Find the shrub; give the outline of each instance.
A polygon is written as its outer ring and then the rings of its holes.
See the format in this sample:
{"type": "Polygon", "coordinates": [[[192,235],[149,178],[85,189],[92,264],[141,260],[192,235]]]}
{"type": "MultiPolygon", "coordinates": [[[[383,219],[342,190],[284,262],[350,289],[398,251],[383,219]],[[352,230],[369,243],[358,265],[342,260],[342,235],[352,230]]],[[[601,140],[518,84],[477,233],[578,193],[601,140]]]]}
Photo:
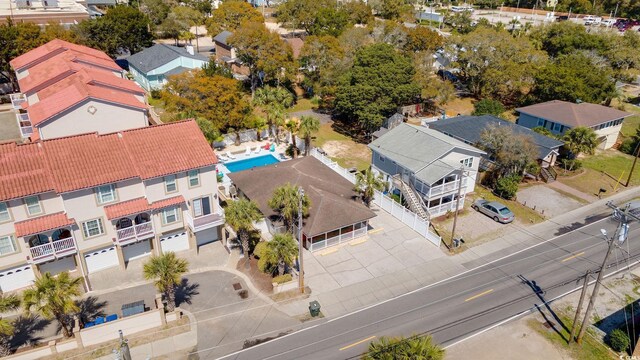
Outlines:
{"type": "Polygon", "coordinates": [[[150,93],[151,97],[151,98],[156,99],[160,99],[162,96],[161,90],[156,89],[152,89],[150,93]]]}
{"type": "Polygon", "coordinates": [[[292,275],[290,274],[286,274],[278,276],[277,276],[273,278],[273,282],[278,284],[282,284],[288,282],[292,280],[292,275]]]}
{"type": "MultiPolygon", "coordinates": [[[[285,153],[287,156],[292,157],[294,156],[294,152],[295,146],[294,148],[293,144],[291,144],[286,148],[285,153]]],[[[300,151],[299,148],[297,153],[300,154],[300,151]]]]}
{"type": "Polygon", "coordinates": [[[267,257],[268,247],[267,242],[261,241],[255,247],[253,252],[254,256],[258,257],[258,261],[257,265],[259,270],[264,273],[272,273],[274,264],[269,263],[267,257]]]}
{"type": "Polygon", "coordinates": [[[494,190],[495,194],[500,197],[509,200],[515,197],[518,190],[518,186],[522,179],[522,176],[513,175],[509,175],[511,176],[503,177],[497,180],[495,189],[494,190]]]}
{"type": "Polygon", "coordinates": [[[614,329],[607,337],[606,341],[609,346],[614,350],[618,352],[626,351],[629,348],[630,342],[628,335],[623,331],[619,329],[614,329]]]}
{"type": "Polygon", "coordinates": [[[560,158],[560,162],[562,166],[565,170],[573,171],[578,170],[582,168],[583,164],[581,160],[575,159],[562,158],[561,160],[560,158]]]}
{"type": "Polygon", "coordinates": [[[619,148],[619,152],[620,151],[627,154],[633,155],[633,153],[637,144],[637,143],[634,137],[630,138],[624,139],[619,148]]]}
{"type": "Polygon", "coordinates": [[[474,104],[474,112],[471,114],[478,116],[487,114],[497,116],[501,116],[505,111],[504,105],[500,102],[489,98],[486,98],[479,101],[474,104]]]}

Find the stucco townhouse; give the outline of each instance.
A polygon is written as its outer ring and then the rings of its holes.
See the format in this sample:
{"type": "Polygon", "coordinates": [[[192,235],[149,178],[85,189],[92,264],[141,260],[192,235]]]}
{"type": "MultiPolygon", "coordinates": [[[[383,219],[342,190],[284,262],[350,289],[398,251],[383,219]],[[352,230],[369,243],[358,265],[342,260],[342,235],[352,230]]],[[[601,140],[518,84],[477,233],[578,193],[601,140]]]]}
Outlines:
{"type": "Polygon", "coordinates": [[[58,273],[66,270],[83,277],[88,287],[87,275],[110,268],[125,268],[129,261],[156,253],[192,249],[220,238],[224,217],[217,198],[216,156],[194,121],[189,120],[168,124],[103,134],[91,133],[22,144],[11,143],[0,145],[0,291],[11,291],[31,285],[37,275],[44,272],[58,273]]]}

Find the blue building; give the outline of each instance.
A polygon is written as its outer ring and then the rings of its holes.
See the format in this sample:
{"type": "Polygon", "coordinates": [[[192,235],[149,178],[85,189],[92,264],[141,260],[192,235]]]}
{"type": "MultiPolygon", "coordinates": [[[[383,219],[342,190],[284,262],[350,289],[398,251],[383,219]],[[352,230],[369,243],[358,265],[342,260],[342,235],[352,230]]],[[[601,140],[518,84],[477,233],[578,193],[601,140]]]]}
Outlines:
{"type": "Polygon", "coordinates": [[[209,58],[199,54],[195,54],[192,46],[180,47],[163,44],[156,44],[151,47],[128,57],[129,70],[135,81],[147,91],[162,88],[166,82],[168,76],[179,74],[185,71],[197,68],[201,68],[208,63],[209,58]]]}

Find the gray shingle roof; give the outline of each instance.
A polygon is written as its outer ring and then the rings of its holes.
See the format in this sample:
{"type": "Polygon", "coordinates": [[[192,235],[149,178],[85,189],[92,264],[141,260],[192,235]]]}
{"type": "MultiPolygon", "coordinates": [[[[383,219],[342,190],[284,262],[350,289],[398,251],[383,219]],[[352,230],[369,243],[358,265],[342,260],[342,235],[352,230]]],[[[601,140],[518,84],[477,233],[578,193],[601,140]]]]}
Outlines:
{"type": "Polygon", "coordinates": [[[544,159],[550,152],[558,150],[564,143],[560,141],[543,135],[524,127],[496,117],[491,115],[484,115],[482,116],[459,116],[437,121],[429,124],[430,128],[441,132],[458,139],[474,144],[479,143],[481,139],[481,132],[488,126],[494,124],[501,126],[507,126],[511,128],[515,134],[519,134],[531,136],[534,143],[539,148],[539,158],[544,159]]]}
{"type": "Polygon", "coordinates": [[[156,44],[151,47],[132,55],[127,58],[128,64],[145,73],[147,73],[180,57],[184,57],[204,61],[209,61],[208,57],[198,54],[190,55],[185,48],[162,44],[156,44]]]}
{"type": "Polygon", "coordinates": [[[470,145],[434,130],[423,127],[402,123],[368,145],[373,150],[415,173],[418,178],[430,185],[455,169],[460,164],[448,164],[440,160],[444,156],[456,148],[478,153],[478,155],[484,154],[484,152],[470,145]]]}
{"type": "Polygon", "coordinates": [[[218,42],[222,44],[227,45],[227,40],[233,33],[230,32],[225,30],[214,37],[213,40],[214,42],[218,42]]]}
{"type": "Polygon", "coordinates": [[[598,125],[606,122],[624,118],[633,114],[609,107],[585,102],[581,103],[575,103],[556,100],[518,108],[515,111],[533,116],[571,127],[577,127],[581,126],[590,127],[598,125]]]}

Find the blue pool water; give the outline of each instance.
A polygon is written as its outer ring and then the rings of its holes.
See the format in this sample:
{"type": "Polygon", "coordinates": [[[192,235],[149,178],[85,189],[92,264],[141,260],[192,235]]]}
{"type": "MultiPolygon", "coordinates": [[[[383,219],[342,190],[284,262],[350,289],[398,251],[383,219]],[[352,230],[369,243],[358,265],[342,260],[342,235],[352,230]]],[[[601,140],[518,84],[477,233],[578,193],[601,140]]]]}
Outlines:
{"type": "Polygon", "coordinates": [[[238,160],[224,163],[225,167],[232,173],[250,169],[255,167],[259,167],[277,163],[280,161],[277,158],[270,154],[266,154],[268,155],[264,155],[242,160],[238,160]]]}

